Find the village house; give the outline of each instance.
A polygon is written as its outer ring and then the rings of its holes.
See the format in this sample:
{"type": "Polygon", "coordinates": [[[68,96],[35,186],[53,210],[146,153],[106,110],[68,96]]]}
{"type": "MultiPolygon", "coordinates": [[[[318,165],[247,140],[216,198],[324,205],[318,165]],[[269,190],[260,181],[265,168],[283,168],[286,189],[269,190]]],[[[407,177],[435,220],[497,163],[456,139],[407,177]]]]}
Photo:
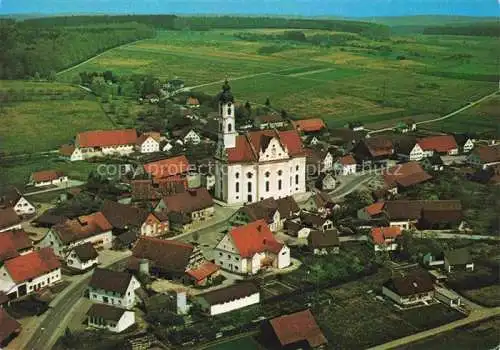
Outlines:
{"type": "Polygon", "coordinates": [[[306,201],[301,204],[301,208],[309,212],[318,213],[322,216],[328,215],[341,207],[333,201],[331,197],[327,192],[321,191],[317,191],[311,195],[306,201]]]}
{"type": "Polygon", "coordinates": [[[260,303],[260,293],[257,287],[252,282],[238,282],[235,284],[230,286],[205,293],[196,295],[195,297],[195,301],[207,315],[212,316],[233,311],[239,309],[252,305],[260,303]]]}
{"type": "Polygon", "coordinates": [[[389,227],[373,227],[371,230],[371,238],[375,251],[396,251],[399,246],[397,239],[401,236],[402,232],[401,227],[397,226],[393,226],[389,227]]]}
{"type": "Polygon", "coordinates": [[[313,315],[309,309],[281,316],[263,322],[261,327],[262,337],[266,345],[274,349],[325,349],[328,343],[326,338],[317,323],[313,315]]]}
{"type": "Polygon", "coordinates": [[[451,307],[459,307],[461,304],[461,299],[460,295],[448,289],[437,286],[435,286],[435,293],[434,297],[438,300],[442,302],[442,303],[451,307]]]}
{"type": "Polygon", "coordinates": [[[91,242],[87,242],[76,246],[71,249],[65,260],[68,267],[81,271],[84,271],[98,265],[99,261],[98,258],[98,254],[91,242]]]}
{"type": "Polygon", "coordinates": [[[140,232],[142,236],[148,236],[152,237],[164,235],[164,234],[168,233],[170,227],[169,224],[168,213],[164,212],[165,211],[160,212],[156,212],[152,211],[154,212],[149,213],[141,226],[140,232]]]}
{"type": "Polygon", "coordinates": [[[421,271],[404,276],[393,277],[382,286],[382,294],[402,306],[409,306],[421,303],[427,303],[433,300],[434,294],[434,285],[431,277],[427,272],[421,271]]]}
{"type": "Polygon", "coordinates": [[[33,243],[26,232],[23,230],[13,230],[9,231],[0,232],[0,264],[7,260],[18,256],[27,254],[33,252],[33,243]]]}
{"type": "Polygon", "coordinates": [[[59,149],[59,154],[61,158],[72,161],[81,161],[84,159],[82,151],[74,145],[68,144],[64,144],[66,145],[62,145],[59,149]]]}
{"type": "Polygon", "coordinates": [[[143,134],[137,138],[136,145],[136,150],[141,153],[145,154],[146,153],[152,153],[159,152],[160,150],[160,144],[159,140],[150,135],[146,134],[143,134]]]}
{"type": "Polygon", "coordinates": [[[144,205],[154,208],[162,197],[184,192],[187,188],[187,180],[185,176],[170,176],[172,177],[149,179],[142,180],[138,179],[130,181],[131,187],[132,202],[140,202],[137,204],[144,205]]]}
{"type": "Polygon", "coordinates": [[[472,138],[471,138],[466,134],[454,134],[455,141],[459,148],[459,152],[463,154],[466,154],[471,152],[474,147],[474,142],[472,138]]]}
{"type": "Polygon", "coordinates": [[[299,215],[300,209],[298,205],[292,196],[288,196],[277,200],[273,198],[268,198],[261,201],[243,206],[231,217],[230,222],[237,225],[242,225],[259,220],[265,220],[272,232],[276,232],[282,229],[286,221],[299,215]]]}
{"type": "Polygon", "coordinates": [[[196,145],[200,144],[202,139],[199,133],[198,133],[192,128],[188,127],[186,128],[179,129],[177,130],[173,130],[171,133],[173,138],[175,138],[175,142],[182,146],[187,144],[191,144],[196,145]]]}
{"type": "Polygon", "coordinates": [[[141,287],[140,282],[132,275],[126,272],[120,272],[107,269],[97,268],[93,272],[91,279],[88,286],[88,291],[89,299],[95,302],[112,305],[129,309],[133,308],[137,301],[135,290],[141,287]]]}
{"type": "Polygon", "coordinates": [[[191,283],[202,286],[210,283],[212,279],[218,275],[219,268],[220,267],[205,259],[200,249],[190,244],[185,243],[173,240],[166,240],[149,237],[141,237],[132,250],[133,257],[129,260],[128,267],[129,271],[145,273],[162,278],[181,281],[183,283],[191,283]]]}
{"type": "Polygon", "coordinates": [[[398,122],[396,126],[395,127],[395,131],[402,133],[407,133],[413,131],[414,131],[417,129],[417,125],[415,121],[411,119],[406,119],[406,120],[398,122]]]}
{"type": "Polygon", "coordinates": [[[106,329],[114,333],[119,333],[125,330],[134,324],[135,324],[135,312],[105,304],[93,304],[87,313],[87,322],[88,326],[100,329],[106,329]]]}
{"type": "Polygon", "coordinates": [[[426,155],[421,147],[417,141],[415,137],[411,137],[398,140],[395,146],[395,151],[399,159],[412,162],[415,161],[419,161],[423,159],[426,155]]]}
{"type": "Polygon", "coordinates": [[[12,230],[18,230],[22,228],[21,224],[21,220],[17,214],[12,207],[7,207],[9,208],[1,209],[0,207],[0,232],[2,232],[12,230]]]}
{"type": "Polygon", "coordinates": [[[449,273],[454,272],[458,270],[467,271],[474,271],[474,264],[471,257],[468,249],[466,248],[459,249],[449,250],[444,252],[444,267],[445,271],[449,273]]]}
{"type": "Polygon", "coordinates": [[[315,146],[319,145],[321,141],[317,135],[310,135],[306,137],[305,136],[304,142],[306,145],[311,146],[315,146]]]}
{"type": "Polygon", "coordinates": [[[180,79],[172,79],[167,81],[167,84],[164,85],[164,88],[170,90],[176,90],[184,88],[184,81],[180,79]]]}
{"type": "Polygon", "coordinates": [[[131,205],[120,203],[105,199],[100,211],[105,218],[112,226],[113,233],[117,235],[127,231],[132,228],[140,228],[148,215],[148,212],[144,209],[135,207],[131,205]]]}
{"type": "Polygon", "coordinates": [[[398,226],[404,230],[422,227],[422,226],[427,227],[426,225],[420,225],[423,212],[431,213],[438,213],[444,218],[442,224],[446,224],[450,217],[455,221],[455,219],[458,215],[462,216],[462,206],[460,200],[396,200],[394,201],[386,201],[383,205],[383,210],[387,217],[391,226],[398,226]]]}
{"type": "Polygon", "coordinates": [[[40,171],[32,173],[30,179],[29,184],[30,184],[36,187],[41,187],[55,185],[59,185],[68,182],[68,177],[63,173],[59,171],[51,170],[46,170],[44,171],[40,171]]]}
{"type": "Polygon", "coordinates": [[[196,108],[200,107],[200,103],[198,99],[196,97],[190,96],[189,96],[186,101],[186,107],[191,108],[196,108]]]}
{"type": "Polygon", "coordinates": [[[340,249],[340,242],[338,236],[338,232],[336,228],[324,231],[312,230],[307,237],[309,249],[316,255],[338,254],[340,249]]]}
{"type": "Polygon", "coordinates": [[[335,189],[337,184],[337,180],[336,179],[332,174],[328,173],[322,173],[315,182],[315,186],[318,190],[323,191],[331,191],[335,189]]]}
{"type": "Polygon", "coordinates": [[[124,129],[120,130],[97,130],[78,133],[75,140],[75,147],[81,150],[83,159],[106,156],[117,155],[124,156],[133,153],[137,142],[137,131],[134,129],[124,129]]]}
{"type": "Polygon", "coordinates": [[[145,163],[143,167],[145,172],[150,175],[154,179],[172,179],[179,180],[185,177],[189,169],[189,162],[185,156],[181,155],[156,161],[145,163]]]}
{"type": "Polygon", "coordinates": [[[269,227],[264,220],[259,220],[246,225],[234,228],[222,238],[216,246],[214,252],[216,263],[223,269],[240,274],[256,275],[263,268],[270,267],[281,269],[290,266],[290,250],[286,245],[277,241],[273,235],[269,227]]]}
{"type": "Polygon", "coordinates": [[[364,139],[367,133],[366,131],[359,131],[355,132],[348,128],[335,128],[333,129],[329,129],[328,132],[329,135],[327,139],[328,144],[338,147],[340,151],[349,152],[354,148],[354,146],[358,143],[364,139]]]}
{"type": "Polygon", "coordinates": [[[39,247],[50,247],[58,257],[65,258],[72,248],[78,245],[88,242],[92,243],[97,248],[111,248],[112,244],[112,226],[100,211],[89,215],[79,217],[75,219],[65,221],[64,223],[53,226],[38,244],[39,247]]]}
{"type": "Polygon", "coordinates": [[[318,174],[319,173],[328,172],[333,170],[333,157],[331,153],[327,150],[320,150],[316,149],[306,148],[305,150],[306,152],[308,168],[311,165],[314,169],[314,173],[318,174]]]}
{"type": "Polygon", "coordinates": [[[8,295],[10,299],[15,299],[53,285],[61,280],[61,265],[51,248],[45,248],[35,251],[9,259],[3,262],[3,266],[0,269],[0,291],[8,295]]]}
{"type": "Polygon", "coordinates": [[[467,160],[468,164],[472,165],[472,166],[481,168],[485,169],[494,165],[500,164],[500,144],[489,146],[483,146],[475,148],[468,157],[467,160]]]}
{"type": "Polygon", "coordinates": [[[347,127],[351,130],[356,132],[365,130],[364,129],[364,125],[359,121],[355,121],[353,122],[349,122],[347,125],[347,127]]]}
{"type": "Polygon", "coordinates": [[[284,120],[282,116],[280,114],[274,113],[273,114],[269,114],[265,115],[257,116],[254,118],[255,122],[255,126],[261,130],[270,129],[277,129],[285,127],[288,125],[288,121],[284,120]]]}
{"type": "Polygon", "coordinates": [[[319,118],[312,118],[308,119],[304,119],[291,121],[293,126],[298,132],[306,134],[313,133],[317,133],[322,131],[327,128],[323,120],[319,118]]]}
{"type": "Polygon", "coordinates": [[[357,170],[357,165],[356,161],[352,155],[346,155],[342,157],[341,157],[337,160],[333,166],[336,175],[340,175],[344,176],[348,175],[355,174],[357,170]]]}
{"type": "Polygon", "coordinates": [[[376,137],[371,137],[360,141],[353,147],[352,152],[357,163],[366,166],[385,166],[388,160],[394,153],[394,146],[391,140],[381,136],[376,137]]]}
{"type": "Polygon", "coordinates": [[[392,194],[396,194],[402,190],[406,189],[429,180],[433,177],[426,172],[418,162],[409,162],[407,163],[399,164],[384,171],[382,175],[384,183],[384,188],[388,190],[392,194]]]}
{"type": "Polygon", "coordinates": [[[279,131],[275,130],[265,130],[248,132],[240,136],[235,129],[234,99],[227,81],[223,87],[223,91],[219,96],[219,128],[217,150],[214,158],[216,183],[214,192],[217,199],[228,204],[235,204],[250,203],[271,197],[278,198],[305,192],[306,188],[305,180],[306,160],[301,139],[296,130],[279,131]]]}
{"type": "Polygon", "coordinates": [[[34,215],[36,212],[35,206],[26,199],[17,188],[13,187],[9,187],[0,198],[0,208],[7,208],[11,207],[15,212],[18,216],[25,217],[34,215]]]}
{"type": "Polygon", "coordinates": [[[427,157],[431,156],[435,152],[439,154],[454,155],[458,155],[458,146],[455,139],[452,135],[440,135],[436,136],[431,136],[420,139],[417,141],[419,145],[423,152],[423,156],[427,157]]]}
{"type": "Polygon", "coordinates": [[[200,187],[202,188],[192,189],[174,195],[163,197],[155,208],[156,213],[167,213],[171,231],[184,232],[190,229],[199,222],[204,221],[213,217],[215,211],[212,197],[206,188],[200,187]]]}
{"type": "Polygon", "coordinates": [[[6,349],[10,341],[11,341],[20,333],[22,328],[21,324],[12,317],[2,308],[0,308],[0,346],[2,349],[6,349]]]}
{"type": "Polygon", "coordinates": [[[285,230],[286,234],[299,239],[307,239],[312,229],[300,223],[300,220],[295,219],[297,220],[291,220],[286,222],[285,225],[285,230]]]}
{"type": "Polygon", "coordinates": [[[306,212],[302,212],[300,215],[300,222],[305,226],[315,230],[325,231],[333,229],[333,222],[329,219],[328,218],[324,218],[315,214],[306,212]]]}
{"type": "Polygon", "coordinates": [[[372,220],[382,218],[384,215],[384,208],[385,202],[381,201],[382,202],[376,202],[358,210],[357,213],[357,218],[363,220],[372,220]]]}

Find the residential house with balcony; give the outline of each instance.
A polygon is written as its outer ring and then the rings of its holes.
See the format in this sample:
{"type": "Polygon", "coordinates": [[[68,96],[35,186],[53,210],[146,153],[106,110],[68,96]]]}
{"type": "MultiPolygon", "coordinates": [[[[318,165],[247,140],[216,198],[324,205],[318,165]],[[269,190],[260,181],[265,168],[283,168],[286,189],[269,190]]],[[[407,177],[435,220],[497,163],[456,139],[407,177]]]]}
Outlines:
{"type": "Polygon", "coordinates": [[[88,286],[88,295],[90,300],[95,302],[117,306],[123,308],[129,309],[135,306],[137,299],[135,291],[141,287],[140,283],[132,274],[125,272],[120,272],[107,269],[97,268],[93,271],[91,279],[88,286]]]}
{"type": "Polygon", "coordinates": [[[430,302],[433,298],[435,292],[432,277],[425,271],[417,272],[402,276],[393,277],[385,283],[382,288],[382,294],[402,306],[409,306],[417,304],[430,302]]]}

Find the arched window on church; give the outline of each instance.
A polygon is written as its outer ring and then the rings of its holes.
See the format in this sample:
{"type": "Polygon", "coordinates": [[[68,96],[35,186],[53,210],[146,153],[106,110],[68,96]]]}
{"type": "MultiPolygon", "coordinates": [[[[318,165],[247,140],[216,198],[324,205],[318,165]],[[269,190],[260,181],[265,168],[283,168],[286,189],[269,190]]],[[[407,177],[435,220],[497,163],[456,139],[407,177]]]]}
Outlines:
{"type": "Polygon", "coordinates": [[[252,184],[253,183],[249,182],[247,184],[247,192],[251,193],[252,191],[252,184]]]}
{"type": "Polygon", "coordinates": [[[232,132],[232,124],[230,123],[228,123],[228,132],[232,132]]]}
{"type": "Polygon", "coordinates": [[[227,114],[230,115],[231,115],[232,111],[231,107],[228,107],[227,110],[227,114]]]}
{"type": "Polygon", "coordinates": [[[269,192],[270,188],[270,183],[271,182],[267,181],[265,183],[265,188],[266,192],[269,192]]]}
{"type": "Polygon", "coordinates": [[[295,184],[298,185],[299,183],[299,175],[297,175],[299,174],[295,175],[295,184]]]}
{"type": "Polygon", "coordinates": [[[239,190],[239,182],[238,182],[234,185],[236,185],[236,188],[235,189],[238,194],[239,190]]]}
{"type": "Polygon", "coordinates": [[[278,190],[281,190],[282,188],[282,180],[280,180],[282,179],[278,180],[278,190]]]}

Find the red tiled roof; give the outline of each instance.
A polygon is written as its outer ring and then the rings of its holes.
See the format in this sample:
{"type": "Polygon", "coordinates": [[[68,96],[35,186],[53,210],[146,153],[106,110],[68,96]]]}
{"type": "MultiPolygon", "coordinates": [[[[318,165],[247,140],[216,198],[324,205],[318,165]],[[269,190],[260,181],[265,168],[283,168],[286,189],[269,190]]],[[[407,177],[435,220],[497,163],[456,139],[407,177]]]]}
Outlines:
{"type": "Polygon", "coordinates": [[[499,145],[489,146],[485,146],[476,148],[476,149],[472,152],[478,156],[482,163],[490,163],[499,162],[500,160],[500,143],[499,145]]]}
{"type": "Polygon", "coordinates": [[[73,153],[75,149],[75,147],[74,145],[64,144],[66,145],[62,145],[59,150],[59,153],[64,156],[71,156],[73,153]]]}
{"type": "Polygon", "coordinates": [[[338,159],[339,163],[345,166],[348,165],[353,165],[357,164],[356,161],[352,155],[347,155],[340,158],[338,159]]]}
{"type": "Polygon", "coordinates": [[[293,121],[292,122],[293,125],[297,130],[305,132],[312,132],[319,131],[324,128],[326,127],[323,120],[319,118],[312,118],[310,119],[304,119],[293,121]]]}
{"type": "Polygon", "coordinates": [[[32,175],[33,180],[36,182],[43,182],[55,180],[65,175],[62,172],[53,170],[44,170],[46,171],[42,171],[34,172],[32,175]]]}
{"type": "Polygon", "coordinates": [[[219,266],[211,262],[207,261],[199,266],[195,269],[190,269],[186,271],[187,274],[192,277],[197,281],[200,281],[210,276],[219,270],[220,268],[219,266]]]}
{"type": "Polygon", "coordinates": [[[77,219],[72,220],[68,220],[60,224],[53,226],[52,231],[54,231],[64,243],[68,243],[76,241],[102,233],[108,231],[112,230],[112,226],[101,212],[97,212],[86,216],[82,216],[77,219]]]}
{"type": "Polygon", "coordinates": [[[314,317],[309,309],[288,315],[284,315],[270,320],[270,324],[280,343],[283,346],[301,341],[307,341],[310,347],[314,348],[327,343],[327,340],[315,320],[314,317]]]}
{"type": "Polygon", "coordinates": [[[40,250],[16,257],[5,261],[4,266],[15,283],[19,283],[44,275],[60,267],[60,263],[50,247],[40,249],[40,250]]]}
{"type": "Polygon", "coordinates": [[[198,105],[200,104],[198,99],[194,97],[189,97],[187,100],[186,104],[189,105],[198,105]]]}
{"type": "Polygon", "coordinates": [[[372,228],[371,233],[372,238],[375,244],[384,244],[386,238],[387,239],[391,239],[395,238],[400,235],[401,235],[402,231],[402,229],[398,226],[395,226],[391,227],[376,227],[372,228]]]}
{"type": "Polygon", "coordinates": [[[455,138],[451,135],[440,135],[438,136],[432,136],[421,139],[420,138],[417,142],[421,148],[425,151],[429,151],[434,150],[440,153],[448,152],[449,151],[458,148],[455,138]]]}
{"type": "Polygon", "coordinates": [[[157,141],[157,139],[151,135],[149,135],[145,133],[138,137],[136,141],[136,144],[140,146],[141,145],[148,139],[151,137],[153,140],[157,141]]]}
{"type": "Polygon", "coordinates": [[[178,156],[144,164],[144,168],[146,172],[156,178],[163,178],[176,175],[182,174],[188,171],[189,167],[189,162],[185,156],[181,155],[182,156],[178,156]]]}
{"type": "Polygon", "coordinates": [[[364,140],[364,142],[368,150],[373,157],[389,156],[393,154],[394,146],[391,140],[382,136],[377,137],[371,137],[364,140]]]}
{"type": "Polygon", "coordinates": [[[32,247],[33,243],[24,230],[16,230],[12,231],[8,231],[0,233],[0,262],[18,256],[19,254],[18,252],[32,247]]]}
{"type": "Polygon", "coordinates": [[[0,308],[0,343],[2,343],[9,338],[13,334],[20,331],[21,329],[21,324],[9,315],[4,309],[0,308]]]}
{"type": "Polygon", "coordinates": [[[407,163],[400,164],[390,168],[383,174],[384,181],[387,187],[393,187],[391,186],[399,185],[403,187],[407,187],[432,179],[432,176],[427,173],[418,162],[409,162],[407,163]]]}
{"type": "Polygon", "coordinates": [[[77,134],[76,140],[76,144],[80,147],[104,147],[108,146],[131,145],[135,144],[137,139],[137,134],[136,129],[123,129],[119,130],[99,130],[82,132],[77,134]]]}
{"type": "Polygon", "coordinates": [[[381,214],[385,203],[383,202],[377,202],[365,207],[365,211],[371,216],[377,215],[381,214]]]}
{"type": "Polygon", "coordinates": [[[151,237],[141,237],[132,250],[133,257],[137,259],[147,259],[151,261],[151,265],[164,271],[177,272],[185,272],[191,258],[195,249],[195,247],[189,244],[173,240],[168,240],[151,237]]]}
{"type": "Polygon", "coordinates": [[[228,149],[227,148],[228,160],[231,163],[248,162],[257,161],[259,157],[259,153],[261,148],[266,146],[272,138],[277,138],[283,147],[284,147],[288,150],[288,154],[292,157],[303,155],[305,154],[301,138],[299,134],[294,130],[281,131],[269,130],[264,130],[262,131],[258,131],[250,132],[245,135],[240,135],[236,137],[236,147],[228,149]]]}
{"type": "Polygon", "coordinates": [[[235,246],[243,258],[252,257],[255,253],[268,251],[277,254],[282,249],[283,244],[276,241],[269,227],[264,220],[260,220],[241,226],[234,228],[229,232],[235,246]]]}

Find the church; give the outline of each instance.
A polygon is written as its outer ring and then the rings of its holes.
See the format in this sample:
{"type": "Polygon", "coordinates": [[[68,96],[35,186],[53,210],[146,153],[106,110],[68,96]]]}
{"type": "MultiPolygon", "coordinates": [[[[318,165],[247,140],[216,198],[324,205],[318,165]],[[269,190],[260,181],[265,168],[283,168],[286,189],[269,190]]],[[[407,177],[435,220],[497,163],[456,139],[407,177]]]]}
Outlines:
{"type": "Polygon", "coordinates": [[[284,131],[272,130],[251,131],[241,135],[236,132],[234,99],[228,82],[226,81],[219,96],[219,120],[218,141],[215,159],[215,198],[230,205],[256,202],[271,197],[277,199],[292,195],[306,192],[306,157],[300,136],[296,130],[288,130],[284,131]]]}

